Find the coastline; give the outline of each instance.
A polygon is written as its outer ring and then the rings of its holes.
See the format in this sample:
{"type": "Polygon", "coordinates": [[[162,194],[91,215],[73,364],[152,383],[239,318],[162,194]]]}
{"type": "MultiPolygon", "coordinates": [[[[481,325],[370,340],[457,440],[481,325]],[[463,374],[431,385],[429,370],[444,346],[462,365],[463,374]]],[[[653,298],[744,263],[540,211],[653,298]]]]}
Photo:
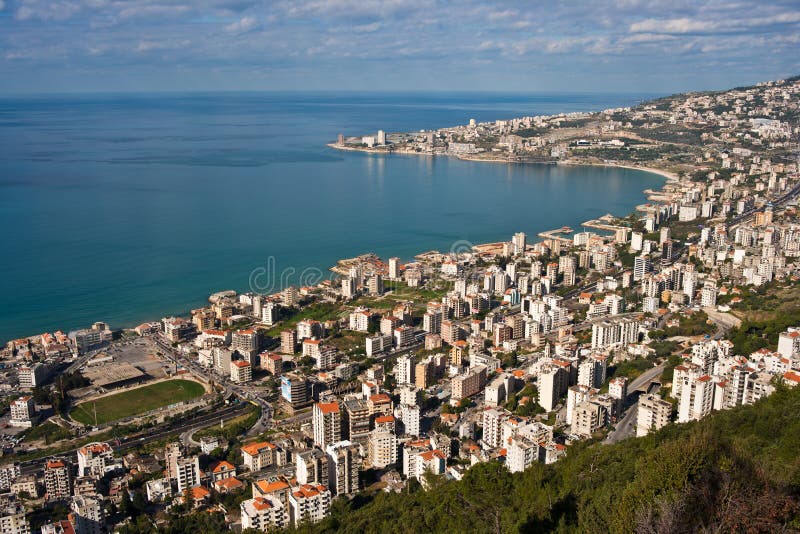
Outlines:
{"type": "MultiPolygon", "coordinates": [[[[363,152],[371,154],[377,154],[390,155],[401,154],[419,156],[444,156],[466,161],[488,163],[551,165],[612,167],[624,168],[631,170],[638,170],[661,176],[666,180],[657,191],[646,189],[642,191],[646,199],[653,193],[660,194],[667,194],[665,188],[667,184],[676,182],[680,179],[675,173],[662,169],[606,162],[587,162],[568,160],[555,162],[541,161],[512,160],[498,157],[484,158],[467,155],[461,155],[442,153],[427,153],[411,151],[391,151],[361,147],[353,147],[341,146],[334,143],[327,143],[327,147],[352,152],[363,152]]],[[[153,319],[145,319],[133,321],[129,324],[118,325],[118,329],[129,330],[144,322],[152,322],[153,319]]],[[[41,334],[34,334],[26,336],[14,336],[5,341],[22,338],[32,338],[41,334]]],[[[186,317],[191,308],[171,314],[186,317]]],[[[492,243],[477,243],[476,247],[489,245],[492,243]]],[[[205,298],[197,298],[198,303],[205,302],[205,298]]],[[[632,207],[636,211],[640,203],[632,207]]],[[[328,266],[327,270],[332,269],[328,266]]]]}
{"type": "Polygon", "coordinates": [[[529,164],[548,165],[583,166],[613,167],[642,171],[660,175],[671,182],[679,181],[679,176],[672,171],[648,166],[640,166],[611,162],[594,162],[570,160],[556,160],[534,161],[522,159],[515,159],[496,157],[479,157],[472,155],[465,155],[441,153],[418,152],[406,150],[386,150],[371,148],[347,146],[343,146],[336,143],[327,143],[326,146],[338,150],[353,152],[361,152],[370,154],[393,155],[402,154],[406,155],[447,157],[465,161],[491,163],[529,164]]]}
{"type": "Polygon", "coordinates": [[[405,150],[389,150],[361,147],[345,146],[327,142],[326,146],[338,150],[390,156],[399,154],[406,155],[453,158],[464,161],[484,163],[490,163],[549,165],[576,166],[599,167],[619,168],[646,172],[664,177],[665,181],[659,190],[646,189],[642,190],[646,197],[668,194],[666,186],[680,181],[680,176],[673,171],[649,166],[639,166],[614,162],[596,162],[573,160],[534,161],[522,159],[514,159],[495,157],[479,157],[472,155],[464,155],[444,153],[420,152],[405,150]]]}
{"type": "Polygon", "coordinates": [[[566,160],[568,161],[559,162],[559,165],[578,166],[588,166],[611,167],[621,168],[633,170],[637,170],[659,175],[665,178],[669,182],[676,182],[680,180],[679,176],[673,172],[668,170],[651,167],[639,166],[616,163],[608,163],[578,162],[566,160]]]}

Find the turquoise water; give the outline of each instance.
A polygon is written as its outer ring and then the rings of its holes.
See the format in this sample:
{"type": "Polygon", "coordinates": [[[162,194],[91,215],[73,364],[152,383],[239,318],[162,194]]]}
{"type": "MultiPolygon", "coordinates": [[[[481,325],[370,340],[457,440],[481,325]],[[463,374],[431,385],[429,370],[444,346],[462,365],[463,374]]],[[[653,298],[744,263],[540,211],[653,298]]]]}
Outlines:
{"type": "Polygon", "coordinates": [[[661,184],[661,178],[645,172],[621,169],[475,163],[446,158],[372,155],[337,151],[324,146],[340,133],[357,134],[378,130],[399,131],[537,114],[599,109],[636,103],[640,95],[401,95],[249,94],[36,97],[0,99],[0,339],[83,326],[100,319],[115,327],[129,326],[201,305],[213,290],[248,288],[251,274],[274,257],[277,270],[295,268],[282,282],[298,284],[301,271],[312,266],[325,272],[337,259],[367,252],[406,258],[429,249],[448,250],[458,239],[478,243],[510,238],[518,230],[533,235],[542,230],[568,225],[576,227],[584,220],[607,213],[625,214],[645,198],[641,190],[661,184]]]}

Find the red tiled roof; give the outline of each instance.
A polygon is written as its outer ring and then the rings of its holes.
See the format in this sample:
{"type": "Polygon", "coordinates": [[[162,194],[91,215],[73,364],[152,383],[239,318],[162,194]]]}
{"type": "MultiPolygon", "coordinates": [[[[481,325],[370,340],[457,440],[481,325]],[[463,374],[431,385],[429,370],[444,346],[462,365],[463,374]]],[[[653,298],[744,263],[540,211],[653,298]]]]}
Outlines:
{"type": "Polygon", "coordinates": [[[374,404],[381,404],[390,403],[391,401],[390,397],[384,393],[372,395],[368,399],[374,404]]]}
{"type": "Polygon", "coordinates": [[[217,473],[219,472],[235,470],[235,466],[228,462],[223,460],[216,463],[212,468],[212,472],[217,473]]]}
{"type": "Polygon", "coordinates": [[[255,497],[252,502],[253,507],[257,510],[260,511],[272,508],[272,504],[268,501],[262,497],[255,497]]]}
{"type": "Polygon", "coordinates": [[[245,445],[241,447],[242,452],[254,456],[258,454],[266,448],[273,449],[277,447],[269,442],[256,442],[245,445]]]}
{"type": "Polygon", "coordinates": [[[258,488],[261,492],[266,494],[282,490],[289,488],[289,484],[282,480],[276,480],[271,482],[267,480],[260,480],[255,483],[258,488]]]}
{"type": "Polygon", "coordinates": [[[201,500],[206,498],[210,496],[210,492],[202,486],[196,486],[191,489],[192,497],[196,500],[201,500]]]}
{"type": "Polygon", "coordinates": [[[797,383],[800,383],[800,374],[797,373],[793,371],[789,371],[783,374],[784,379],[797,383]]]}
{"type": "Polygon", "coordinates": [[[230,477],[222,480],[215,481],[214,485],[218,487],[223,488],[230,490],[236,489],[245,486],[241,481],[234,477],[230,477]]]}
{"type": "Polygon", "coordinates": [[[323,403],[321,402],[316,405],[323,414],[339,413],[339,406],[337,401],[331,401],[333,402],[323,403]]]}

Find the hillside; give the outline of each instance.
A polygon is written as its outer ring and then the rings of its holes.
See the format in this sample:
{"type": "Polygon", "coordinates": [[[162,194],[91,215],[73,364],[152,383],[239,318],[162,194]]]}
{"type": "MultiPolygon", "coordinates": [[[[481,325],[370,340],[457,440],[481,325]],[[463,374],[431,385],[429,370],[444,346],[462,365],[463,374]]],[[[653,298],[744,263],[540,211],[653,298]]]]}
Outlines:
{"type": "Polygon", "coordinates": [[[470,470],[461,482],[437,483],[433,491],[413,490],[408,494],[381,494],[361,505],[336,503],[331,518],[302,532],[598,532],[800,532],[800,388],[793,390],[783,389],[754,405],[717,413],[697,423],[669,426],[645,438],[627,440],[611,447],[589,442],[573,446],[566,458],[550,466],[536,463],[523,474],[512,475],[497,463],[479,464],[470,470]]]}

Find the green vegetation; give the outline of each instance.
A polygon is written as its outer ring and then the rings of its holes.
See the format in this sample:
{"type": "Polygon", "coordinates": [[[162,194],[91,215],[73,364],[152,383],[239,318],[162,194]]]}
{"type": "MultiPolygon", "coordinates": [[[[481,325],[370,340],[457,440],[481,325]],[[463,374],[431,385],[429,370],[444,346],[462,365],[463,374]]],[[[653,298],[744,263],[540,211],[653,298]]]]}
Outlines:
{"type": "Polygon", "coordinates": [[[548,132],[550,130],[547,128],[543,128],[532,127],[528,128],[521,128],[514,133],[519,136],[524,138],[528,138],[540,136],[548,132]]]}
{"type": "Polygon", "coordinates": [[[654,356],[657,358],[664,358],[668,357],[675,352],[680,350],[680,346],[677,342],[673,341],[655,341],[650,343],[649,348],[654,349],[654,356]]]}
{"type": "Polygon", "coordinates": [[[94,401],[88,401],[78,404],[69,414],[74,420],[92,426],[95,422],[95,410],[97,415],[97,423],[102,424],[139,414],[175,403],[196,398],[204,394],[204,389],[202,385],[194,381],[177,379],[166,381],[126,391],[98,399],[94,401]]]}
{"type": "Polygon", "coordinates": [[[23,453],[18,453],[13,456],[9,456],[3,457],[3,463],[16,462],[23,462],[46,457],[59,455],[65,452],[74,450],[79,447],[95,441],[109,441],[122,436],[136,432],[142,428],[130,425],[120,426],[115,426],[106,431],[85,436],[79,439],[75,439],[68,441],[60,440],[55,442],[56,446],[45,448],[41,448],[31,452],[23,453]]]}
{"type": "Polygon", "coordinates": [[[668,327],[663,330],[654,330],[649,333],[649,338],[657,340],[677,336],[694,336],[712,334],[716,332],[716,327],[709,319],[706,313],[702,311],[698,311],[687,315],[681,315],[679,318],[679,325],[668,327]]]}
{"type": "Polygon", "coordinates": [[[683,363],[683,358],[678,355],[670,355],[665,364],[664,369],[662,372],[662,379],[665,383],[672,382],[674,375],[674,368],[683,363]]]}
{"type": "Polygon", "coordinates": [[[748,355],[760,349],[765,347],[776,351],[779,334],[784,331],[790,326],[794,326],[800,323],[800,309],[792,312],[787,312],[770,320],[762,321],[754,321],[746,320],[738,327],[731,330],[728,337],[734,344],[734,354],[748,355]]]}
{"type": "Polygon", "coordinates": [[[87,386],[91,383],[77,371],[73,373],[61,375],[55,381],[52,388],[34,387],[32,392],[35,402],[40,405],[47,404],[51,405],[57,413],[64,415],[69,404],[66,398],[67,391],[74,389],[87,386]]]}
{"type": "Polygon", "coordinates": [[[281,322],[277,325],[267,331],[267,335],[277,338],[282,330],[293,329],[299,321],[308,319],[323,322],[339,318],[340,310],[336,304],[326,302],[314,304],[303,308],[290,308],[282,311],[281,322]]]}
{"type": "Polygon", "coordinates": [[[121,527],[116,530],[119,534],[153,534],[157,533],[168,534],[183,534],[188,532],[209,533],[229,532],[229,526],[224,514],[220,511],[199,511],[183,516],[179,514],[186,508],[185,504],[172,509],[167,526],[156,528],[152,522],[152,518],[145,513],[141,512],[135,515],[135,519],[128,524],[121,527]]]}
{"type": "Polygon", "coordinates": [[[643,358],[637,358],[632,360],[627,360],[619,363],[612,367],[610,367],[607,374],[608,378],[621,377],[625,377],[631,379],[640,375],[645,371],[654,367],[653,361],[643,358]]]}
{"type": "Polygon", "coordinates": [[[672,239],[679,241],[684,241],[690,237],[690,236],[699,235],[706,219],[697,219],[693,221],[686,221],[682,222],[673,218],[669,223],[672,239]]]}
{"type": "Polygon", "coordinates": [[[750,287],[739,288],[738,295],[732,291],[727,295],[723,295],[717,303],[725,304],[730,303],[731,299],[735,297],[742,298],[741,302],[735,304],[735,314],[744,320],[757,321],[765,321],[774,319],[787,314],[793,314],[797,315],[800,310],[800,283],[795,281],[785,282],[774,281],[756,288],[750,287]]]}
{"type": "Polygon", "coordinates": [[[236,417],[228,420],[221,427],[217,425],[203,429],[194,434],[195,440],[207,436],[218,436],[229,441],[233,440],[238,436],[253,427],[258,420],[261,414],[260,407],[253,406],[253,408],[242,415],[236,417]]]}
{"type": "Polygon", "coordinates": [[[796,452],[800,446],[800,389],[782,389],[757,404],[715,414],[698,423],[671,425],[649,436],[613,445],[585,442],[572,445],[565,458],[550,466],[537,463],[523,473],[512,475],[496,461],[475,465],[460,482],[435,482],[427,492],[414,483],[403,494],[380,494],[334,505],[331,517],[316,525],[300,527],[301,532],[526,532],[547,531],[570,532],[785,532],[800,529],[800,459],[796,452]]]}
{"type": "Polygon", "coordinates": [[[622,264],[625,268],[632,269],[634,265],[634,261],[636,254],[629,251],[627,245],[622,245],[618,247],[617,246],[618,258],[622,264]]]}
{"type": "Polygon", "coordinates": [[[537,387],[533,384],[529,383],[520,391],[516,393],[512,393],[509,397],[504,407],[508,410],[519,416],[527,417],[546,412],[537,402],[539,395],[537,387]],[[527,397],[527,401],[522,405],[519,401],[527,397]]]}
{"type": "Polygon", "coordinates": [[[72,434],[69,430],[62,427],[49,421],[45,422],[26,431],[25,430],[24,437],[25,441],[30,442],[40,440],[44,440],[45,444],[50,444],[59,441],[72,438],[72,434]]]}

